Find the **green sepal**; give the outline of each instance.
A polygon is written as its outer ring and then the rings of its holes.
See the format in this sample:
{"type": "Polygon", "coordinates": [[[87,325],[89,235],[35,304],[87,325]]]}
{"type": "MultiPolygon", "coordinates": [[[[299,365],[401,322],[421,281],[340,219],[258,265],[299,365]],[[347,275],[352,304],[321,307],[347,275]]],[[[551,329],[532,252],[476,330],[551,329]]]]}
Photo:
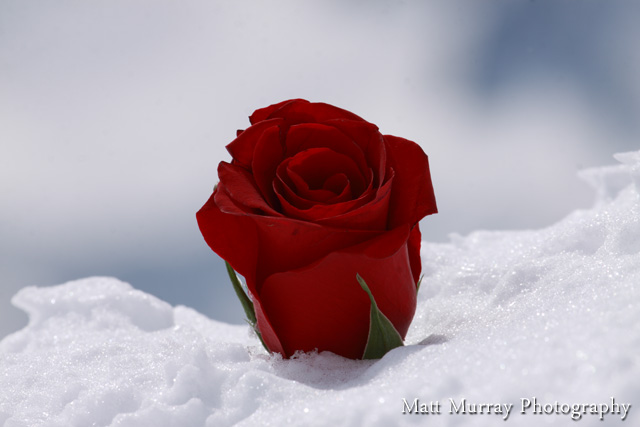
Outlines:
{"type": "Polygon", "coordinates": [[[256,324],[256,319],[255,312],[253,304],[246,294],[239,280],[235,271],[227,261],[225,261],[225,265],[229,276],[233,286],[235,292],[241,303],[247,317],[247,319],[252,326],[256,324]]]}
{"type": "Polygon", "coordinates": [[[362,288],[368,295],[371,302],[370,319],[370,323],[368,339],[362,359],[378,359],[384,356],[388,352],[393,349],[404,345],[402,338],[390,320],[380,311],[370,290],[366,283],[358,273],[356,276],[358,282],[362,288]]]}
{"type": "Polygon", "coordinates": [[[422,281],[424,277],[424,275],[421,275],[417,283],[416,288],[416,294],[419,291],[422,281]]]}
{"type": "Polygon", "coordinates": [[[245,292],[235,271],[227,261],[225,261],[226,269],[236,294],[241,303],[247,317],[247,321],[255,332],[263,346],[268,351],[269,351],[256,324],[257,320],[253,304],[245,292]]]}

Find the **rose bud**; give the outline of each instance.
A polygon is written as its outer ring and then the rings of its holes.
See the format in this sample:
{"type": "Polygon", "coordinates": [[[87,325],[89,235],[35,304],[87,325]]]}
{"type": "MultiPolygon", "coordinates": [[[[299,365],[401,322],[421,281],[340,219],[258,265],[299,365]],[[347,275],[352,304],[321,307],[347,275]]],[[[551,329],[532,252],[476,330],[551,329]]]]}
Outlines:
{"type": "Polygon", "coordinates": [[[246,280],[249,298],[236,286],[251,322],[268,350],[290,357],[297,351],[329,351],[348,358],[379,357],[387,350],[370,352],[376,341],[385,341],[385,328],[396,335],[401,345],[415,312],[417,288],[421,270],[420,252],[421,236],[418,223],[423,217],[437,212],[427,156],[416,143],[402,138],[381,134],[376,126],[350,112],[327,104],[296,99],[286,101],[255,111],[250,117],[251,125],[226,147],[233,159],[218,165],[219,182],[212,195],[197,214],[197,221],[207,244],[246,280]]]}

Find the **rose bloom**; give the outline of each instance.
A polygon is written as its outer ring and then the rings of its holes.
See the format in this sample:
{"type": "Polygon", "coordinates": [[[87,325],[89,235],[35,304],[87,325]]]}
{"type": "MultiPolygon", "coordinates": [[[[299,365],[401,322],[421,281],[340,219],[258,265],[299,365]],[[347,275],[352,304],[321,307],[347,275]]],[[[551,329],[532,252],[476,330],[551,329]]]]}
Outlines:
{"type": "Polygon", "coordinates": [[[416,143],[402,138],[381,134],[376,126],[350,112],[327,104],[296,99],[286,101],[255,111],[250,117],[251,126],[237,135],[227,148],[232,157],[231,163],[221,162],[218,167],[219,183],[210,198],[197,214],[198,224],[207,244],[245,278],[257,319],[256,326],[269,350],[288,357],[297,351],[329,351],[353,359],[361,358],[368,340],[371,301],[355,279],[358,273],[365,280],[380,310],[392,323],[404,340],[416,307],[417,282],[421,272],[419,219],[437,212],[427,156],[416,143]]]}

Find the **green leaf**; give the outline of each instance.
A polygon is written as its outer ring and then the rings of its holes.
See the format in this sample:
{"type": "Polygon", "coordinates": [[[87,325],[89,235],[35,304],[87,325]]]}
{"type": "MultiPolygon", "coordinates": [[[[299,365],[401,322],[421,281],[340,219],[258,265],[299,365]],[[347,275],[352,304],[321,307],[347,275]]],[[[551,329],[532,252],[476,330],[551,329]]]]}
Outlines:
{"type": "Polygon", "coordinates": [[[421,275],[417,283],[416,290],[416,294],[419,291],[422,281],[424,277],[424,275],[421,275]]]}
{"type": "Polygon", "coordinates": [[[253,304],[244,291],[235,271],[226,260],[225,262],[226,268],[235,291],[242,305],[247,317],[247,321],[250,325],[256,334],[264,348],[269,352],[270,352],[263,339],[259,330],[256,325],[257,321],[253,304]]]}
{"type": "Polygon", "coordinates": [[[371,303],[369,336],[362,359],[379,359],[391,350],[404,345],[402,338],[389,319],[379,310],[374,298],[364,279],[357,273],[356,278],[362,288],[369,296],[371,303]]]}
{"type": "Polygon", "coordinates": [[[255,310],[253,304],[248,297],[244,291],[235,271],[226,260],[225,262],[226,268],[234,289],[236,294],[240,301],[242,305],[248,320],[251,325],[254,326],[256,322],[255,310]]]}

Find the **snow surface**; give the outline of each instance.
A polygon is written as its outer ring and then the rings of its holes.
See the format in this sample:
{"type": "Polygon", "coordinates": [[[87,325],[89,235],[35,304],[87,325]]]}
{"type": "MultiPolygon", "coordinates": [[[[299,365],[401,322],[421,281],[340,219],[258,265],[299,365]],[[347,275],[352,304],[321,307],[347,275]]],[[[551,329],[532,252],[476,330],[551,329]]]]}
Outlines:
{"type": "Polygon", "coordinates": [[[502,415],[449,414],[449,398],[457,402],[515,404],[506,425],[575,425],[568,414],[537,415],[520,413],[520,398],[538,399],[539,403],[602,404],[615,397],[616,402],[633,404],[624,422],[619,414],[583,415],[578,425],[638,425],[640,404],[640,151],[616,155],[620,165],[588,170],[580,174],[595,187],[598,197],[593,209],[576,211],[557,224],[541,230],[506,232],[477,231],[466,237],[455,236],[446,244],[423,243],[424,276],[417,312],[405,347],[394,350],[378,361],[350,361],[329,353],[305,354],[288,361],[265,353],[247,326],[234,326],[214,321],[184,306],[174,307],[113,278],[93,277],[53,287],[21,289],[12,303],[29,314],[30,325],[0,341],[0,422],[6,426],[144,426],[311,425],[380,426],[421,424],[438,425],[495,425],[502,422],[502,415]],[[402,414],[403,399],[441,402],[441,415],[402,414]]]}

